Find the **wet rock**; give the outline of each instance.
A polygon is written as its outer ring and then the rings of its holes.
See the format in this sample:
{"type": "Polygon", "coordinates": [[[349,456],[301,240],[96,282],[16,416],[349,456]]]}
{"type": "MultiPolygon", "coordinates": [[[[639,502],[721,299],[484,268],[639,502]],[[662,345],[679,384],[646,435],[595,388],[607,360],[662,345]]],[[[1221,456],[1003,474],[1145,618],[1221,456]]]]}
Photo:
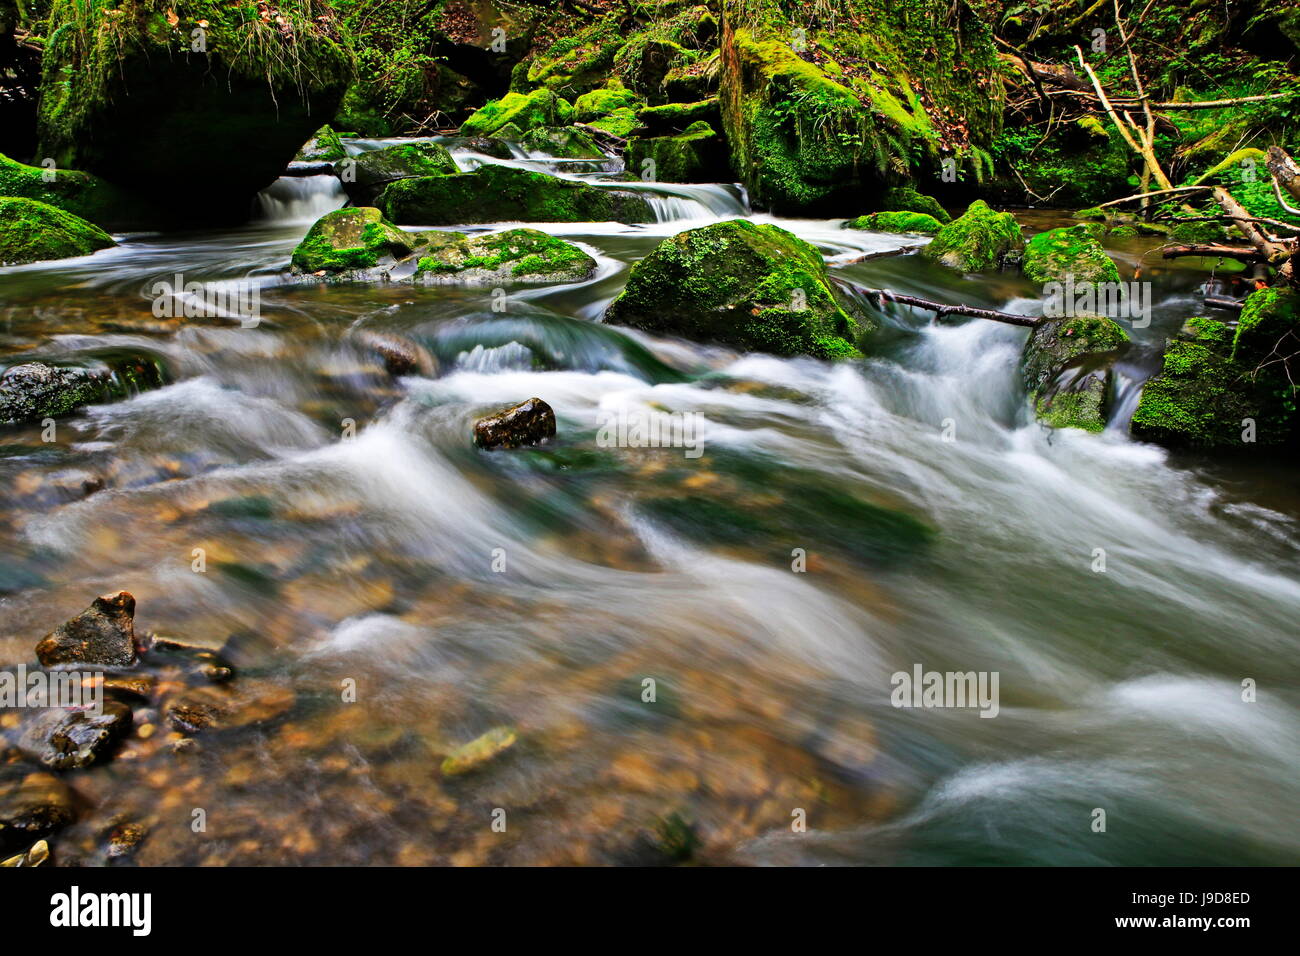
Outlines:
{"type": "Polygon", "coordinates": [[[57,771],[82,768],[105,758],[114,746],[131,728],[133,720],[131,709],[117,700],[105,700],[100,714],[85,710],[52,709],[40,711],[24,725],[17,743],[18,749],[25,755],[57,771]]]}
{"type": "Polygon", "coordinates": [[[108,373],[104,370],[50,366],[42,363],[29,363],[8,368],[0,379],[0,424],[12,424],[65,415],[81,407],[101,401],[108,389],[108,373]]]}
{"type": "Polygon", "coordinates": [[[951,216],[938,201],[931,196],[922,193],[910,186],[889,188],[883,195],[883,208],[890,210],[907,211],[926,214],[933,217],[942,225],[951,221],[951,216]]]}
{"type": "Polygon", "coordinates": [[[429,282],[450,281],[492,284],[515,282],[546,282],[579,281],[592,277],[598,267],[596,261],[575,245],[533,229],[520,228],[484,235],[467,236],[461,233],[442,233],[444,239],[421,251],[415,276],[416,281],[429,282]]]}
{"type": "Polygon", "coordinates": [[[1088,224],[1081,223],[1072,227],[1053,229],[1035,235],[1025,247],[1023,262],[1024,275],[1033,282],[1064,281],[1068,275],[1076,282],[1118,282],[1120,277],[1117,267],[1091,232],[1088,224]]]}
{"type": "Polygon", "coordinates": [[[522,132],[541,127],[561,126],[569,123],[573,115],[573,107],[549,89],[543,88],[528,93],[510,92],[500,99],[490,101],[475,112],[461,125],[460,132],[463,137],[477,136],[502,135],[503,128],[513,126],[522,132]]]}
{"type": "Polygon", "coordinates": [[[508,143],[500,138],[481,136],[472,136],[459,138],[455,144],[459,148],[470,150],[498,159],[511,159],[513,154],[508,143]]]}
{"type": "Polygon", "coordinates": [[[364,206],[345,208],[328,213],[315,222],[293,252],[292,263],[296,269],[306,272],[342,273],[373,268],[386,261],[393,261],[411,255],[417,244],[416,236],[399,229],[384,218],[378,209],[364,206]]]}
{"type": "Polygon", "coordinates": [[[646,138],[639,137],[629,140],[627,151],[627,169],[641,176],[652,171],[655,181],[687,183],[716,182],[729,179],[725,144],[714,128],[704,121],[696,121],[679,134],[646,138]]]}
{"type": "Polygon", "coordinates": [[[422,346],[406,338],[388,333],[381,333],[365,330],[357,332],[354,336],[358,343],[379,357],[387,371],[394,376],[401,376],[415,374],[430,376],[437,374],[438,368],[437,360],[422,346]]]}
{"type": "Polygon", "coordinates": [[[106,854],[109,860],[116,861],[124,861],[134,856],[147,834],[147,828],[142,824],[131,822],[125,822],[114,826],[110,831],[107,837],[107,847],[106,854]]]}
{"type": "Polygon", "coordinates": [[[413,142],[369,151],[341,160],[334,169],[340,176],[344,189],[356,205],[370,206],[378,194],[388,184],[404,178],[442,175],[459,173],[459,169],[447,149],[439,143],[413,142]]]}
{"type": "Polygon", "coordinates": [[[33,867],[40,866],[48,860],[50,855],[49,844],[44,840],[40,840],[33,844],[27,851],[0,862],[0,867],[33,867]]]}
{"type": "Polygon", "coordinates": [[[1004,260],[1025,247],[1019,224],[1011,214],[994,212],[982,199],[972,202],[963,216],[943,226],[928,245],[922,249],[922,256],[941,265],[964,272],[976,272],[1001,266],[1004,260]]]}
{"type": "Polygon", "coordinates": [[[1112,320],[1098,315],[1046,320],[1034,329],[1026,343],[1021,360],[1021,371],[1040,421],[1052,427],[1076,427],[1091,431],[1101,431],[1105,426],[1111,374],[1109,356],[1128,342],[1128,335],[1112,320]]]}
{"type": "Polygon", "coordinates": [[[579,128],[569,127],[541,127],[527,131],[521,141],[523,148],[559,158],[585,159],[604,159],[605,155],[590,134],[579,128]]]}
{"type": "Polygon", "coordinates": [[[105,674],[102,683],[104,692],[119,699],[144,703],[151,701],[156,690],[157,680],[150,674],[129,674],[125,675],[105,674]]]}
{"type": "Polygon", "coordinates": [[[64,210],[40,201],[15,197],[0,197],[0,265],[10,265],[90,255],[95,251],[117,245],[113,238],[97,226],[64,210]]]}
{"type": "Polygon", "coordinates": [[[474,441],[477,446],[486,450],[498,448],[515,448],[528,445],[537,445],[556,434],[556,419],[553,409],[539,398],[534,397],[511,407],[497,414],[481,418],[474,423],[474,441]]]}
{"type": "Polygon", "coordinates": [[[136,662],[136,646],[133,619],[136,601],[130,593],[123,591],[98,597],[87,610],[61,625],[39,642],[36,648],[37,657],[44,666],[63,664],[85,664],[107,666],[133,666],[136,662]]]}
{"type": "Polygon", "coordinates": [[[29,844],[32,840],[72,822],[76,816],[73,792],[55,776],[47,772],[25,773],[17,767],[0,768],[0,848],[10,851],[29,844]]]}
{"type": "Polygon", "coordinates": [[[240,680],[232,684],[189,689],[181,692],[164,706],[164,716],[174,729],[190,735],[206,732],[237,729],[268,724],[288,713],[297,701],[293,689],[267,681],[240,680]]]}
{"type": "Polygon", "coordinates": [[[845,228],[891,233],[934,235],[942,228],[941,222],[929,214],[907,211],[884,211],[858,217],[845,223],[845,228]]]}
{"type": "Polygon", "coordinates": [[[875,327],[830,281],[822,255],[815,247],[782,228],[734,219],[683,232],[666,240],[633,267],[624,290],[606,311],[603,321],[661,334],[677,334],[697,341],[718,342],[744,349],[782,355],[806,354],[828,359],[859,356],[856,338],[875,327]]]}
{"type": "Polygon", "coordinates": [[[442,760],[441,769],[444,776],[454,776],[477,770],[500,754],[514,745],[517,741],[517,732],[513,727],[499,726],[491,729],[472,741],[453,750],[442,760]]]}
{"type": "Polygon", "coordinates": [[[306,142],[295,157],[295,162],[312,163],[334,162],[345,158],[346,152],[338,135],[328,124],[318,129],[311,139],[306,142]]]}

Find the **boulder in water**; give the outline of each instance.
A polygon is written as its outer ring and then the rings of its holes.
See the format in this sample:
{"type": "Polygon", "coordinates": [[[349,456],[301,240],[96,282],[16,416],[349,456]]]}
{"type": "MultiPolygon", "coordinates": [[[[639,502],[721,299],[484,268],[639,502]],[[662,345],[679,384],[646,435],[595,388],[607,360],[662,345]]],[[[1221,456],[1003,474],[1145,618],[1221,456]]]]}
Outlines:
{"type": "Polygon", "coordinates": [[[883,197],[883,207],[888,210],[905,211],[928,214],[944,225],[951,221],[951,216],[937,200],[926,194],[921,193],[911,186],[900,186],[886,190],[883,197]]]}
{"type": "Polygon", "coordinates": [[[488,450],[499,448],[514,448],[539,444],[556,435],[556,419],[553,409],[541,399],[534,397],[495,414],[478,419],[473,426],[474,443],[479,447],[488,450]]]}
{"type": "Polygon", "coordinates": [[[94,224],[55,206],[36,200],[13,197],[0,197],[0,265],[10,265],[90,255],[96,251],[117,245],[113,238],[94,224]]]}
{"type": "Polygon", "coordinates": [[[685,103],[675,102],[640,109],[637,114],[638,121],[645,129],[648,135],[653,137],[678,134],[685,131],[697,122],[702,122],[717,129],[721,123],[718,98],[714,96],[698,101],[685,103]]]}
{"type": "Polygon", "coordinates": [[[732,220],[683,232],[662,242],[652,253],[634,265],[623,293],[609,306],[603,320],[659,334],[677,334],[697,341],[719,342],[743,349],[786,355],[806,354],[827,359],[859,356],[854,340],[874,327],[855,305],[831,284],[823,258],[814,246],[775,225],[759,225],[746,220],[732,220]]]}
{"type": "Polygon", "coordinates": [[[165,384],[168,374],[161,362],[151,356],[125,352],[105,356],[89,366],[54,366],[36,361],[11,367],[0,376],[0,425],[11,425],[66,415],[86,405],[109,401],[165,384]]]}
{"type": "Polygon", "coordinates": [[[454,174],[460,171],[446,148],[440,144],[429,142],[404,143],[368,152],[344,159],[334,166],[349,197],[358,205],[371,205],[376,197],[388,184],[404,178],[454,174]]]}
{"type": "Polygon", "coordinates": [[[374,268],[386,261],[393,261],[409,256],[420,242],[417,235],[403,231],[384,219],[379,209],[372,207],[349,207],[328,213],[315,222],[293,252],[292,261],[294,267],[305,272],[343,273],[374,268]]]}
{"type": "Polygon", "coordinates": [[[501,232],[468,236],[459,232],[444,233],[432,232],[427,235],[439,238],[419,252],[416,281],[430,282],[450,280],[483,284],[491,283],[580,281],[591,277],[597,269],[597,262],[575,245],[533,229],[519,228],[501,232]]]}
{"type": "Polygon", "coordinates": [[[693,122],[682,134],[629,140],[626,156],[628,170],[640,176],[652,171],[654,181],[687,183],[718,182],[729,178],[725,147],[721,138],[709,124],[703,121],[693,122]]]}
{"type": "Polygon", "coordinates": [[[1118,282],[1120,277],[1117,267],[1094,236],[1088,224],[1081,223],[1072,227],[1052,229],[1035,235],[1025,247],[1023,262],[1024,276],[1034,282],[1064,281],[1070,275],[1076,283],[1089,282],[1118,282]]]}
{"type": "Polygon", "coordinates": [[[1110,391],[1111,373],[1107,357],[1127,343],[1129,337],[1116,323],[1105,317],[1089,315],[1085,316],[1045,320],[1033,330],[1022,352],[1021,369],[1039,420],[1054,428],[1075,427],[1100,432],[1106,424],[1106,403],[1110,391]]]}
{"type": "Polygon", "coordinates": [[[565,127],[540,127],[525,132],[520,144],[526,149],[559,158],[580,159],[605,159],[606,155],[599,147],[590,133],[572,126],[565,127]]]}
{"type": "Polygon", "coordinates": [[[965,214],[942,227],[931,242],[920,252],[925,258],[950,268],[965,272],[975,272],[1001,266],[1007,256],[1025,247],[1019,224],[1011,214],[994,212],[983,200],[976,200],[970,204],[965,214]]]}
{"type": "Polygon", "coordinates": [[[104,228],[123,229],[138,228],[159,220],[159,214],[152,203],[89,173],[79,171],[30,166],[0,155],[0,197],[15,197],[36,200],[61,209],[104,228]]]}
{"type": "Polygon", "coordinates": [[[470,173],[402,179],[389,185],[380,195],[376,204],[393,223],[432,226],[515,221],[545,222],[619,221],[625,223],[655,222],[655,214],[644,196],[634,191],[604,187],[510,167],[489,165],[470,173]]]}
{"type": "Polygon", "coordinates": [[[295,156],[295,161],[307,163],[335,162],[346,158],[346,151],[337,133],[327,124],[318,129],[311,139],[306,142],[295,156]]]}
{"type": "Polygon", "coordinates": [[[909,211],[886,211],[860,216],[845,223],[843,228],[892,233],[928,235],[933,236],[942,228],[942,224],[934,217],[929,214],[909,211]]]}
{"type": "Polygon", "coordinates": [[[487,136],[499,133],[502,128],[511,125],[524,132],[539,127],[550,127],[567,125],[573,118],[573,106],[550,90],[542,87],[529,93],[510,92],[500,99],[488,102],[468,118],[460,127],[461,136],[487,136]]]}
{"type": "Polygon", "coordinates": [[[83,664],[103,666],[133,666],[136,662],[136,644],[133,623],[135,599],[129,592],[123,591],[97,597],[90,607],[54,630],[36,645],[36,654],[41,664],[47,667],[62,664],[83,664]]]}

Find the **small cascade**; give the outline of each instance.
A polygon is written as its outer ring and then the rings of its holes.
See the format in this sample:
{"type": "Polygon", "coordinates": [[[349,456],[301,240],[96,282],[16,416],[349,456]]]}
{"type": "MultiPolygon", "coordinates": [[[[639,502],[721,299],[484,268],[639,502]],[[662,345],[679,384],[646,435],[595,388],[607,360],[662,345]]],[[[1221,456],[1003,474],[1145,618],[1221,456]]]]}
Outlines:
{"type": "Polygon", "coordinates": [[[342,207],[347,202],[347,197],[338,178],[332,175],[317,175],[302,177],[281,177],[257,195],[255,220],[259,222],[281,224],[313,222],[326,213],[342,207]]]}

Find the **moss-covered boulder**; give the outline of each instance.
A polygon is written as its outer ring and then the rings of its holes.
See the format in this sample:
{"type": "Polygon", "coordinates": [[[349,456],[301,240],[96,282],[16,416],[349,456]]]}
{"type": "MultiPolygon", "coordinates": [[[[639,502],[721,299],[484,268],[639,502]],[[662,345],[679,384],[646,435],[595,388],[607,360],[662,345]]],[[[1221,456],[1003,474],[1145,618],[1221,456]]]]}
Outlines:
{"type": "Polygon", "coordinates": [[[1024,248],[1024,242],[1018,222],[1010,213],[997,213],[980,199],[970,204],[965,214],[942,227],[921,253],[925,258],[951,268],[966,272],[976,272],[1000,266],[1007,255],[1024,248]]]}
{"type": "Polygon", "coordinates": [[[376,202],[387,218],[395,223],[431,226],[515,221],[545,222],[617,221],[627,223],[655,222],[654,212],[643,196],[633,191],[599,186],[504,166],[482,166],[473,173],[405,179],[388,185],[376,202]]]}
{"type": "Polygon", "coordinates": [[[387,260],[401,259],[412,254],[419,241],[417,234],[405,232],[384,219],[379,209],[371,207],[349,207],[328,213],[315,222],[293,252],[292,265],[303,272],[343,273],[374,268],[387,260]]]}
{"type": "Polygon", "coordinates": [[[1129,339],[1122,328],[1108,318],[1089,315],[1045,320],[1033,330],[1022,351],[1021,372],[1039,421],[1054,428],[1073,427],[1099,432],[1105,427],[1111,383],[1110,359],[1129,339]]]}
{"type": "Polygon", "coordinates": [[[346,158],[346,151],[339,136],[328,124],[320,128],[302,147],[294,158],[297,162],[335,162],[346,158]]]}
{"type": "Polygon", "coordinates": [[[911,186],[887,188],[883,196],[883,206],[886,210],[915,212],[930,215],[941,224],[949,223],[952,217],[936,199],[931,196],[921,193],[911,186]]]}
{"type": "Polygon", "coordinates": [[[119,185],[187,199],[170,204],[178,220],[241,221],[249,216],[253,195],[276,179],[308,138],[334,115],[353,73],[352,57],[329,8],[309,5],[283,5],[265,18],[254,4],[219,4],[206,0],[172,0],[166,4],[133,0],[52,0],[42,68],[38,155],[52,158],[60,168],[87,170],[119,185]]]}
{"type": "Polygon", "coordinates": [[[651,254],[633,265],[625,290],[609,307],[603,320],[659,334],[678,335],[698,341],[723,343],[742,349],[785,355],[807,354],[828,359],[857,356],[856,339],[873,326],[830,282],[823,258],[815,247],[779,227],[732,220],[683,232],[662,242],[651,254]]]}
{"type": "Polygon", "coordinates": [[[603,86],[579,96],[574,105],[574,118],[576,122],[584,123],[614,135],[626,138],[641,125],[637,115],[644,104],[643,99],[616,79],[611,79],[603,86]]]}
{"type": "Polygon", "coordinates": [[[470,236],[454,232],[424,234],[430,244],[419,252],[416,280],[427,282],[450,281],[484,284],[578,281],[589,278],[596,272],[597,262],[577,246],[534,229],[520,228],[490,234],[470,236]]]}
{"type": "Polygon", "coordinates": [[[116,245],[115,241],[99,227],[66,211],[36,200],[9,197],[0,199],[0,265],[11,265],[82,256],[116,245]]]}
{"type": "Polygon", "coordinates": [[[554,157],[572,159],[606,159],[605,153],[599,148],[591,134],[581,129],[570,126],[568,127],[541,127],[530,130],[523,135],[520,144],[524,149],[554,157]]]}
{"type": "Polygon", "coordinates": [[[497,134],[503,127],[512,126],[523,132],[539,127],[551,127],[567,125],[573,120],[573,107],[549,89],[539,89],[529,93],[509,92],[502,99],[490,101],[469,117],[459,129],[462,136],[486,136],[497,134]]]}
{"type": "Polygon", "coordinates": [[[1081,223],[1072,227],[1052,229],[1035,235],[1024,248],[1023,269],[1025,277],[1036,282],[1062,281],[1069,275],[1076,282],[1118,282],[1120,277],[1117,267],[1094,236],[1088,224],[1081,223]]]}
{"type": "Polygon", "coordinates": [[[60,208],[105,228],[123,230],[143,227],[160,220],[160,213],[153,203],[91,174],[79,171],[30,166],[0,155],[0,197],[17,197],[37,200],[60,208]]]}
{"type": "Polygon", "coordinates": [[[715,95],[700,101],[684,103],[674,102],[640,109],[637,114],[638,123],[646,129],[648,135],[655,136],[683,132],[697,122],[703,122],[715,128],[721,128],[721,116],[718,99],[715,95]]]}
{"type": "Polygon", "coordinates": [[[614,17],[600,19],[556,40],[550,47],[534,57],[528,65],[523,78],[526,88],[541,86],[567,96],[584,94],[607,83],[616,55],[627,39],[614,17]]]}
{"type": "Polygon", "coordinates": [[[12,425],[65,416],[85,406],[116,400],[163,385],[170,379],[162,362],[153,356],[132,351],[114,351],[93,358],[80,365],[54,365],[42,362],[27,362],[7,368],[0,377],[0,425],[12,425]]]}
{"type": "Polygon", "coordinates": [[[334,166],[351,200],[361,205],[370,205],[385,186],[400,179],[424,176],[455,174],[460,170],[445,146],[431,142],[415,142],[401,144],[362,153],[355,157],[345,158],[334,166]]]}
{"type": "Polygon", "coordinates": [[[729,178],[725,144],[713,128],[703,121],[697,121],[679,135],[630,139],[626,153],[627,170],[643,178],[663,182],[691,183],[716,182],[729,178]]]}
{"type": "Polygon", "coordinates": [[[860,216],[845,223],[844,228],[883,232],[928,235],[933,236],[942,228],[942,224],[934,217],[929,214],[909,211],[887,211],[860,216]]]}
{"type": "MultiPolygon", "coordinates": [[[[1244,303],[1237,328],[1232,340],[1231,357],[1236,362],[1257,364],[1271,358],[1279,358],[1300,352],[1300,292],[1293,289],[1265,288],[1251,293],[1244,303]]],[[[1300,362],[1292,360],[1292,370],[1300,369],[1300,362]]]]}
{"type": "Polygon", "coordinates": [[[901,170],[921,168],[932,174],[944,153],[983,158],[1001,123],[1002,88],[997,57],[989,29],[965,2],[942,0],[843,0],[831,21],[823,18],[813,31],[802,6],[774,0],[725,0],[721,54],[720,96],[724,128],[734,167],[756,202],[777,211],[831,210],[861,203],[901,170]],[[944,119],[961,116],[960,130],[944,119]]]}

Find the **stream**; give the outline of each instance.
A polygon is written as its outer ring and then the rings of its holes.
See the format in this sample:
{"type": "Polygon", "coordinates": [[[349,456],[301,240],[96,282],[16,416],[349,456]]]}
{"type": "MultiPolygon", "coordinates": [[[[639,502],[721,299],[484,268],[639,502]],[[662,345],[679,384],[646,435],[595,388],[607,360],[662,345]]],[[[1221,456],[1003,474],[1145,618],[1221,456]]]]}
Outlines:
{"type": "MultiPolygon", "coordinates": [[[[1300,846],[1300,665],[1294,650],[1300,611],[1300,494],[1286,468],[1208,460],[1132,441],[1124,426],[1161,341],[1203,308],[1193,270],[1153,264],[1153,320],[1120,370],[1127,387],[1104,434],[1049,430],[1034,422],[1017,373],[1026,330],[977,319],[931,324],[928,314],[892,305],[871,359],[833,364],[667,340],[598,323],[634,263],[668,235],[737,216],[777,224],[821,248],[839,282],[1027,314],[1042,310],[1036,287],[1016,275],[959,276],[912,255],[851,262],[916,240],[752,212],[739,186],[614,182],[607,167],[523,153],[497,161],[446,141],[462,168],[495,161],[649,192],[658,223],[533,224],[592,253],[600,269],[585,283],[511,288],[501,312],[486,288],[295,284],[284,280],[291,252],[313,220],[346,201],[334,177],[283,178],[259,197],[257,219],[233,231],[130,235],[96,256],[0,270],[0,365],[135,350],[158,356],[172,384],[62,420],[52,443],[34,425],[0,433],[0,661],[30,661],[36,640],[107,590],[135,594],[138,629],[224,648],[248,686],[291,690],[295,704],[282,721],[199,739],[197,752],[175,754],[155,712],[156,733],[68,779],[93,809],[57,839],[92,862],[99,833],[116,814],[149,821],[140,864],[512,864],[656,862],[666,834],[689,832],[703,861],[751,864],[1043,864],[1110,865],[1295,864],[1300,846]],[[258,283],[261,323],[155,317],[150,289],[180,273],[188,281],[258,283]],[[891,706],[891,674],[914,669],[999,674],[999,713],[891,706]],[[598,412],[700,413],[705,451],[597,447],[598,412]],[[475,418],[535,395],[556,409],[557,439],[537,449],[480,453],[469,442],[475,418]],[[477,775],[440,777],[436,755],[503,724],[518,728],[518,743],[477,775]],[[393,379],[357,341],[359,331],[399,333],[436,357],[439,373],[393,379]],[[207,832],[191,830],[194,809],[205,810],[207,832]]],[[[1124,240],[1110,248],[1126,278],[1154,241],[1124,240]]],[[[1058,215],[1017,210],[1031,231],[1062,223],[1058,215]]],[[[396,142],[351,140],[352,152],[396,142]]]]}

